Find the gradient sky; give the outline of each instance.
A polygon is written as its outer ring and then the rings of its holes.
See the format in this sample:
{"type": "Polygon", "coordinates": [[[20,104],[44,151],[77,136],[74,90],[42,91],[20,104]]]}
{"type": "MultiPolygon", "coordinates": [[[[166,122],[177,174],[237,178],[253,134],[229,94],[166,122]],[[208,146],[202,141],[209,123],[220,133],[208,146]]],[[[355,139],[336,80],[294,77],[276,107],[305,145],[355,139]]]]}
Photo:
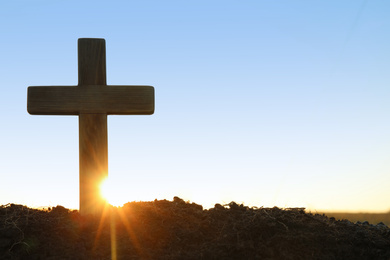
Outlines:
{"type": "Polygon", "coordinates": [[[15,203],[36,207],[61,205],[72,208],[78,208],[78,118],[74,116],[34,116],[27,114],[27,86],[77,85],[77,38],[106,38],[107,58],[107,83],[113,85],[154,85],[156,94],[156,110],[153,116],[109,116],[109,177],[115,187],[111,192],[118,204],[136,200],[172,199],[174,195],[208,207],[218,203],[238,202],[253,206],[305,207],[312,210],[359,211],[389,211],[390,203],[390,2],[384,0],[270,1],[261,0],[251,1],[148,1],[15,0],[0,2],[0,83],[1,139],[0,204],[15,203]]]}

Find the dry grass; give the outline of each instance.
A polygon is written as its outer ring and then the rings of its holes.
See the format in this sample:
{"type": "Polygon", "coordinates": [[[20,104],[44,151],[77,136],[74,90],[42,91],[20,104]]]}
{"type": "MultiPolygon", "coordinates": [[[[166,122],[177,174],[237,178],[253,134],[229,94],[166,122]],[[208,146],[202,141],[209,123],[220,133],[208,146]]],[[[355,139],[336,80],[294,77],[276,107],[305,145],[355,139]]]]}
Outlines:
{"type": "Polygon", "coordinates": [[[362,222],[368,221],[371,224],[377,224],[381,222],[390,227],[390,212],[384,213],[353,213],[333,212],[324,212],[326,213],[321,213],[319,214],[324,214],[329,217],[333,217],[337,220],[341,220],[346,219],[350,221],[355,223],[359,221],[362,222]]]}

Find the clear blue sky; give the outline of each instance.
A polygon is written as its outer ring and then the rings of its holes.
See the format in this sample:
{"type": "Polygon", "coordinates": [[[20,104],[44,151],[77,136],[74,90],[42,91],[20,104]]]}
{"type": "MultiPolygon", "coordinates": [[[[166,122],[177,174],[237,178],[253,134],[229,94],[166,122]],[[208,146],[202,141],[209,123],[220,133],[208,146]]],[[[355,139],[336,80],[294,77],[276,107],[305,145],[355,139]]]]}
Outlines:
{"type": "Polygon", "coordinates": [[[77,85],[77,39],[82,37],[105,38],[107,50],[107,82],[113,85],[154,85],[156,93],[156,110],[153,116],[109,116],[109,175],[115,188],[112,192],[120,203],[135,200],[172,199],[175,195],[206,206],[233,201],[254,206],[304,207],[315,210],[360,211],[389,211],[390,203],[390,3],[384,0],[270,1],[132,1],[27,0],[23,1],[0,1],[0,61],[1,79],[0,83],[1,139],[0,204],[17,203],[35,206],[61,205],[73,208],[78,208],[78,119],[74,116],[31,116],[26,111],[27,86],[77,85]]]}

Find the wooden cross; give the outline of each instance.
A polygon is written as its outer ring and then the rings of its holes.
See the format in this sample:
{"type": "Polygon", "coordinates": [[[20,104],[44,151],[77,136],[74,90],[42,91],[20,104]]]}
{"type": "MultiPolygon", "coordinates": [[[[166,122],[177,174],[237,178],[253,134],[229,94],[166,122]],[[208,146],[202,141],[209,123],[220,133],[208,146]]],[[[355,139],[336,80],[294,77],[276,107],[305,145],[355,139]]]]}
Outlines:
{"type": "Polygon", "coordinates": [[[105,39],[80,38],[78,42],[78,86],[40,86],[28,87],[27,109],[30,114],[41,115],[79,115],[79,160],[80,204],[79,208],[81,214],[101,214],[105,203],[100,196],[100,184],[108,174],[107,124],[107,115],[148,115],[154,113],[154,88],[150,86],[108,86],[106,82],[106,62],[105,39]]]}

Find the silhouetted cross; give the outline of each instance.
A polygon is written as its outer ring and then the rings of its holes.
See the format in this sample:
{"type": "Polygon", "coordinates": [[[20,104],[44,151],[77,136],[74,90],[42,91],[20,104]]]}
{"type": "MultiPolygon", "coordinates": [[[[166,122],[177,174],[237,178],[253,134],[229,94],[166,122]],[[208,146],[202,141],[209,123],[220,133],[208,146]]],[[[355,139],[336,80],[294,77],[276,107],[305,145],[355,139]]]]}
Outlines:
{"type": "Polygon", "coordinates": [[[78,42],[78,86],[40,86],[28,87],[28,96],[27,109],[30,114],[43,115],[79,115],[79,151],[80,197],[80,214],[101,214],[104,204],[100,195],[99,186],[108,173],[107,125],[107,115],[113,114],[118,115],[145,115],[154,113],[154,88],[150,86],[107,86],[106,81],[106,62],[105,39],[96,39],[80,38],[78,42]]]}

